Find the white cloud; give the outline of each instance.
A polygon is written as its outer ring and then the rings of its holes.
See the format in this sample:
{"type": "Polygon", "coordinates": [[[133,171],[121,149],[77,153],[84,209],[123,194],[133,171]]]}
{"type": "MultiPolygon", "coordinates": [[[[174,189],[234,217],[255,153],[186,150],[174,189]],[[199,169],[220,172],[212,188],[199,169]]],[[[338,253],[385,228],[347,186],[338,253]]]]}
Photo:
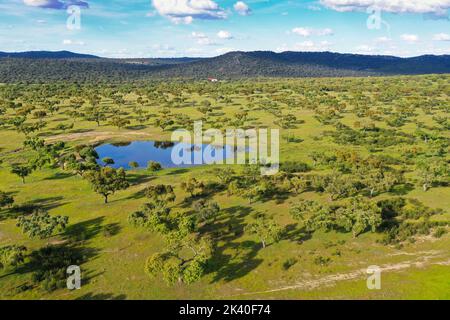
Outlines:
{"type": "Polygon", "coordinates": [[[404,41],[411,43],[414,43],[418,41],[419,39],[420,38],[416,35],[412,34],[403,34],[402,36],[401,34],[401,39],[404,41]]]}
{"type": "Polygon", "coordinates": [[[152,46],[152,48],[156,53],[157,55],[168,56],[174,56],[177,54],[177,50],[173,47],[167,44],[156,44],[152,46]]]}
{"type": "Polygon", "coordinates": [[[295,44],[295,46],[294,46],[297,51],[313,51],[315,47],[315,43],[312,41],[303,41],[305,42],[295,44]]]}
{"type": "Polygon", "coordinates": [[[64,39],[62,43],[64,44],[62,45],[78,45],[83,46],[86,44],[82,41],[75,41],[68,39],[64,39]]]}
{"type": "Polygon", "coordinates": [[[49,5],[54,1],[48,0],[24,0],[24,3],[29,6],[42,7],[44,7],[49,5]]]}
{"type": "Polygon", "coordinates": [[[313,5],[309,5],[308,8],[309,10],[316,11],[321,11],[321,8],[319,6],[313,5]]]}
{"type": "Polygon", "coordinates": [[[234,6],[234,10],[239,14],[245,16],[249,15],[251,14],[251,10],[248,5],[245,2],[241,1],[237,1],[234,6]]]}
{"type": "Polygon", "coordinates": [[[312,35],[319,36],[325,36],[332,35],[334,34],[333,30],[329,28],[321,29],[315,29],[302,27],[298,27],[293,29],[292,28],[292,33],[305,37],[314,36],[312,35]]]}
{"type": "Polygon", "coordinates": [[[169,20],[173,22],[175,24],[191,24],[193,21],[194,20],[192,16],[188,16],[186,17],[181,18],[177,17],[169,17],[169,20]]]}
{"type": "Polygon", "coordinates": [[[440,33],[439,34],[435,34],[433,37],[433,40],[436,41],[450,41],[450,34],[440,33]]]}
{"type": "Polygon", "coordinates": [[[193,38],[197,38],[197,39],[201,38],[205,38],[207,37],[204,33],[192,32],[191,35],[193,38]]]}
{"type": "Polygon", "coordinates": [[[233,37],[229,31],[222,30],[217,33],[217,37],[221,39],[228,40],[232,39],[233,37]]]}
{"type": "Polygon", "coordinates": [[[372,47],[368,45],[361,45],[357,47],[356,48],[356,52],[359,53],[365,54],[369,53],[373,53],[375,49],[372,47]]]}
{"type": "Polygon", "coordinates": [[[450,7],[450,0],[320,0],[320,3],[326,7],[340,12],[365,10],[369,7],[374,6],[385,12],[394,13],[416,13],[427,14],[446,15],[447,11],[450,7]]]}
{"type": "Polygon", "coordinates": [[[193,31],[191,35],[192,37],[192,38],[196,39],[198,45],[215,45],[217,44],[206,35],[202,33],[194,32],[193,31]]]}
{"type": "Polygon", "coordinates": [[[23,0],[23,3],[28,6],[44,8],[59,9],[66,9],[70,6],[72,5],[76,5],[84,8],[88,8],[89,6],[87,2],[80,0],[23,0]]]}
{"type": "Polygon", "coordinates": [[[375,42],[378,43],[387,43],[392,41],[392,39],[388,37],[379,37],[375,39],[375,42]]]}
{"type": "Polygon", "coordinates": [[[215,45],[214,41],[213,41],[208,38],[203,38],[205,39],[198,39],[197,42],[199,45],[215,45]]]}
{"type": "Polygon", "coordinates": [[[297,27],[299,28],[295,28],[291,31],[295,34],[302,36],[307,37],[311,35],[311,31],[309,29],[305,28],[297,27]]]}
{"type": "Polygon", "coordinates": [[[153,6],[160,15],[168,18],[173,22],[177,24],[190,24],[195,19],[225,19],[227,15],[225,11],[215,2],[211,0],[152,0],[153,6]]]}
{"type": "Polygon", "coordinates": [[[329,50],[332,43],[325,41],[318,42],[310,41],[308,40],[303,42],[297,43],[292,46],[290,46],[286,44],[284,44],[276,49],[277,52],[294,51],[312,52],[323,51],[327,51],[329,50]]]}

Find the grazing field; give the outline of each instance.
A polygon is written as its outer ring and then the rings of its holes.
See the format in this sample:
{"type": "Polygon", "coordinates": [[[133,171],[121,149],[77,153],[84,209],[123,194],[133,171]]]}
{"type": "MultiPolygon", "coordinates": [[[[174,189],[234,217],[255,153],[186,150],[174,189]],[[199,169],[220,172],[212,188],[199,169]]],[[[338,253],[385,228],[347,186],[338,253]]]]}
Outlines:
{"type": "Polygon", "coordinates": [[[449,153],[450,75],[304,79],[253,79],[213,83],[201,81],[141,82],[91,84],[0,84],[0,299],[418,299],[450,299],[450,187],[449,153]],[[169,141],[174,129],[191,129],[196,120],[202,120],[204,129],[251,128],[280,128],[281,171],[273,176],[261,176],[257,165],[215,165],[167,169],[151,162],[146,169],[123,170],[110,168],[114,159],[99,159],[94,148],[103,143],[125,144],[134,141],[169,141]],[[79,264],[83,273],[81,290],[66,290],[66,267],[79,264]],[[380,266],[383,283],[380,290],[369,290],[366,285],[368,266],[380,266]]]}

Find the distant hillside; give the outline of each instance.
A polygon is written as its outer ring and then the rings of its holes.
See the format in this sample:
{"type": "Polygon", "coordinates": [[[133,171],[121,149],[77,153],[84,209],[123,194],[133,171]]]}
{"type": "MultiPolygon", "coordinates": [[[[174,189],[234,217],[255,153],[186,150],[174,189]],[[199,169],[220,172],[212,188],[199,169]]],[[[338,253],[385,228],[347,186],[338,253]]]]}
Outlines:
{"type": "Polygon", "coordinates": [[[201,60],[186,64],[169,66],[155,72],[158,76],[165,77],[187,77],[185,78],[198,77],[236,78],[245,77],[318,77],[341,76],[364,76],[372,74],[371,72],[363,69],[344,68],[330,64],[321,64],[313,61],[293,60],[284,59],[281,54],[270,52],[233,52],[220,56],[201,60]]]}
{"type": "Polygon", "coordinates": [[[161,66],[168,65],[183,64],[202,60],[202,58],[190,58],[184,57],[186,58],[137,58],[131,59],[133,58],[127,59],[104,59],[110,61],[115,61],[119,63],[123,63],[142,64],[148,66],[161,66]]]}
{"type": "Polygon", "coordinates": [[[399,75],[442,73],[450,73],[450,55],[436,56],[429,55],[411,58],[402,58],[390,56],[375,56],[348,54],[342,54],[327,52],[288,52],[278,53],[261,51],[253,52],[234,52],[211,58],[135,59],[109,59],[63,51],[61,52],[36,52],[18,53],[13,56],[9,54],[0,54],[0,82],[39,82],[63,80],[68,81],[96,81],[100,80],[117,81],[149,79],[181,78],[190,79],[204,79],[208,77],[215,77],[221,79],[260,77],[337,77],[360,76],[399,75]]]}
{"type": "Polygon", "coordinates": [[[30,51],[26,52],[14,52],[10,53],[4,52],[0,52],[0,58],[16,58],[37,59],[95,59],[100,57],[92,55],[84,54],[80,54],[67,51],[30,51]]]}
{"type": "Polygon", "coordinates": [[[385,75],[410,74],[450,73],[450,56],[424,56],[412,58],[402,58],[390,56],[375,56],[348,54],[342,54],[327,52],[287,52],[279,53],[259,51],[255,52],[233,52],[217,57],[181,65],[171,66],[160,72],[161,76],[176,76],[189,77],[193,76],[238,77],[253,77],[257,76],[270,77],[309,77],[342,76],[385,75]]]}

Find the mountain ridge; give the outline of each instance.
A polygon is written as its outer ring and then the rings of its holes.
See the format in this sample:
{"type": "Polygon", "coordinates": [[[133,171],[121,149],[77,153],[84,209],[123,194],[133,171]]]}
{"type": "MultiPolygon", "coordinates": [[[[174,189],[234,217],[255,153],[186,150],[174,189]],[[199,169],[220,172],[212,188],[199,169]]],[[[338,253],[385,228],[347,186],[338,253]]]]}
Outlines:
{"type": "Polygon", "coordinates": [[[99,59],[100,57],[94,55],[86,54],[76,53],[69,51],[64,50],[62,51],[34,51],[12,52],[4,52],[0,51],[0,58],[15,58],[36,59],[99,59]]]}
{"type": "Polygon", "coordinates": [[[450,55],[428,55],[406,58],[382,55],[345,54],[330,52],[299,52],[289,51],[278,53],[270,51],[236,51],[209,58],[141,58],[115,59],[75,53],[67,51],[36,51],[11,54],[0,52],[0,82],[15,82],[19,81],[34,82],[65,80],[80,81],[93,81],[101,79],[126,80],[180,78],[185,79],[205,79],[211,77],[222,79],[227,79],[261,77],[336,77],[428,74],[433,73],[450,73],[450,55]]]}

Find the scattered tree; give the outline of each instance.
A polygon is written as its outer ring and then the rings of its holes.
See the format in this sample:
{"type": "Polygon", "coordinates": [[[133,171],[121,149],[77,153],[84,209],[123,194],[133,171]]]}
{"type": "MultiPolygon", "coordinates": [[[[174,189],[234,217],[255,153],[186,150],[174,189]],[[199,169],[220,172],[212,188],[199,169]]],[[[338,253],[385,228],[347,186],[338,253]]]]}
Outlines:
{"type": "Polygon", "coordinates": [[[132,169],[136,169],[140,166],[139,165],[136,161],[132,161],[128,164],[132,169]]]}
{"type": "Polygon", "coordinates": [[[147,167],[150,172],[156,172],[162,170],[162,167],[160,163],[153,161],[149,161],[147,167]]]}
{"type": "Polygon", "coordinates": [[[102,159],[102,163],[103,162],[105,166],[112,165],[116,164],[115,163],[115,162],[112,158],[108,157],[106,157],[102,159]]]}
{"type": "Polygon", "coordinates": [[[117,169],[118,170],[108,167],[104,167],[99,170],[93,170],[89,171],[85,174],[85,178],[90,182],[95,192],[103,196],[105,204],[109,203],[108,202],[108,197],[118,191],[127,189],[129,187],[129,183],[127,182],[125,170],[123,168],[117,169]]]}
{"type": "Polygon", "coordinates": [[[25,184],[25,178],[30,175],[33,171],[33,169],[31,166],[27,165],[22,165],[16,164],[12,166],[11,172],[21,178],[23,184],[25,184]]]}
{"type": "Polygon", "coordinates": [[[22,228],[23,233],[28,234],[29,237],[33,239],[35,238],[42,239],[48,238],[54,234],[54,232],[59,232],[63,231],[66,227],[68,223],[68,217],[64,216],[51,216],[47,211],[41,210],[37,210],[32,214],[28,216],[20,216],[17,221],[17,226],[22,228]]]}
{"type": "Polygon", "coordinates": [[[26,247],[22,246],[15,245],[12,245],[8,246],[0,247],[0,270],[9,267],[15,267],[23,263],[24,262],[25,254],[27,250],[26,247]]]}
{"type": "Polygon", "coordinates": [[[277,224],[272,220],[267,219],[263,215],[256,218],[255,222],[247,225],[246,227],[246,231],[251,234],[257,236],[259,240],[262,244],[263,248],[266,248],[267,244],[273,242],[277,242],[281,240],[282,233],[283,229],[277,224]]]}
{"type": "Polygon", "coordinates": [[[10,207],[14,202],[14,198],[6,193],[2,191],[0,191],[0,209],[2,209],[5,207],[10,207]]]}

